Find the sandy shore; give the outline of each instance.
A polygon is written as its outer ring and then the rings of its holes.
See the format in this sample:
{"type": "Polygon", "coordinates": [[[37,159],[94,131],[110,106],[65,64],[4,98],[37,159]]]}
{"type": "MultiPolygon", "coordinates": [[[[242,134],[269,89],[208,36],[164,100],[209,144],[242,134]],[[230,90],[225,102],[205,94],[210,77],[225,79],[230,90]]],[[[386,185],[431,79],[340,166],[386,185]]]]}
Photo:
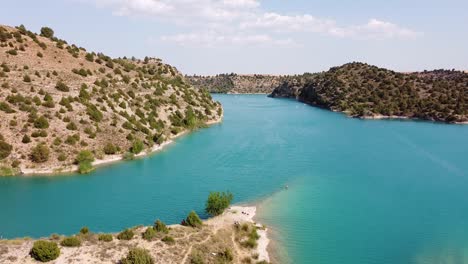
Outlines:
{"type": "MultiPolygon", "coordinates": [[[[172,225],[168,234],[163,234],[150,241],[144,240],[140,235],[148,228],[142,226],[134,228],[135,237],[129,241],[116,239],[116,234],[112,234],[114,239],[110,242],[97,241],[97,235],[92,234],[79,236],[82,241],[81,247],[67,247],[59,246],[61,252],[59,258],[49,263],[116,263],[125,256],[130,248],[137,247],[147,249],[157,263],[190,263],[194,255],[200,255],[206,263],[218,263],[222,252],[226,249],[230,249],[233,255],[233,263],[245,263],[246,259],[250,259],[250,263],[255,263],[259,261],[270,261],[267,249],[269,242],[267,235],[267,229],[252,220],[256,212],[256,207],[250,206],[232,206],[222,215],[206,220],[202,228],[193,228],[176,225],[172,225]],[[257,248],[250,248],[242,246],[242,241],[246,236],[233,227],[236,222],[243,224],[247,223],[251,226],[258,226],[258,233],[260,237],[257,241],[257,248]],[[162,242],[161,238],[167,235],[173,237],[176,243],[170,244],[162,242]]],[[[29,252],[35,240],[27,239],[16,239],[14,240],[0,240],[0,263],[38,263],[29,256],[29,252]]],[[[62,238],[45,238],[59,243],[62,238]]]]}
{"type": "MultiPolygon", "coordinates": [[[[20,174],[25,176],[44,175],[51,175],[69,173],[78,172],[78,165],[70,165],[68,166],[53,167],[43,168],[20,168],[20,174]]],[[[167,146],[173,143],[175,139],[184,135],[188,133],[188,130],[184,130],[184,131],[172,136],[166,141],[159,145],[155,145],[151,148],[136,155],[135,154],[135,158],[141,158],[162,150],[167,146]]],[[[119,162],[123,160],[123,155],[106,155],[104,159],[96,160],[92,163],[93,167],[100,167],[114,163],[119,162]]],[[[205,124],[208,126],[222,122],[223,116],[222,115],[219,119],[207,121],[205,124]]]]}

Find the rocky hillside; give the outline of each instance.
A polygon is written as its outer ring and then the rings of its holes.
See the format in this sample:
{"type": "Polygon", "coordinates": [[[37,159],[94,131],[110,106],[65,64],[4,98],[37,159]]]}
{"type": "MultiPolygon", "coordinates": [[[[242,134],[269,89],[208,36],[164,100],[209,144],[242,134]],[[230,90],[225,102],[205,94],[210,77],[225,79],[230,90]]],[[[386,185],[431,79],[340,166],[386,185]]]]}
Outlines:
{"type": "Polygon", "coordinates": [[[52,28],[42,28],[40,35],[30,32],[22,26],[15,28],[0,25],[0,175],[54,168],[58,170],[77,164],[82,172],[90,171],[92,162],[96,159],[105,159],[110,156],[121,155],[130,158],[146,149],[161,144],[175,135],[187,130],[195,129],[208,123],[219,121],[223,113],[219,103],[213,101],[209,93],[195,89],[184,81],[183,76],[172,66],[162,63],[160,59],[147,58],[143,60],[124,58],[113,59],[101,53],[91,52],[55,37],[52,28]]]}
{"type": "Polygon", "coordinates": [[[463,72],[451,70],[438,70],[415,73],[399,73],[389,70],[362,63],[350,63],[339,67],[335,67],[326,72],[291,77],[275,88],[271,95],[273,97],[282,97],[295,98],[303,102],[335,111],[339,111],[355,117],[370,118],[404,117],[446,122],[468,122],[468,74],[463,72]]]}
{"type": "Polygon", "coordinates": [[[213,93],[231,93],[240,94],[257,93],[270,94],[281,82],[285,80],[285,76],[259,75],[240,75],[232,73],[233,74],[221,74],[214,76],[185,76],[187,81],[197,88],[201,89],[205,89],[213,93]]]}

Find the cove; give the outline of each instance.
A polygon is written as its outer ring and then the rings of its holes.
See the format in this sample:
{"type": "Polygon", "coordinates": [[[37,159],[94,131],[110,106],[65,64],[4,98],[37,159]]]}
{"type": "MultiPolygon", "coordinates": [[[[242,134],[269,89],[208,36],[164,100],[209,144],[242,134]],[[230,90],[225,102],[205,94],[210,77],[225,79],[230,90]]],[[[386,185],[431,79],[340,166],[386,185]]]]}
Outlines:
{"type": "Polygon", "coordinates": [[[231,191],[238,203],[262,202],[259,218],[270,226],[275,240],[284,251],[282,262],[298,263],[468,263],[468,126],[411,121],[359,120],[285,99],[272,99],[262,95],[214,95],[222,103],[225,111],[224,123],[183,136],[163,151],[145,159],[122,163],[99,169],[89,175],[76,175],[45,177],[0,177],[0,234],[3,238],[48,236],[52,233],[69,234],[76,233],[83,225],[95,232],[115,232],[130,226],[153,223],[157,217],[168,223],[179,223],[192,208],[202,215],[205,200],[209,191],[231,191]],[[289,190],[283,190],[283,185],[289,185],[289,190]]]}

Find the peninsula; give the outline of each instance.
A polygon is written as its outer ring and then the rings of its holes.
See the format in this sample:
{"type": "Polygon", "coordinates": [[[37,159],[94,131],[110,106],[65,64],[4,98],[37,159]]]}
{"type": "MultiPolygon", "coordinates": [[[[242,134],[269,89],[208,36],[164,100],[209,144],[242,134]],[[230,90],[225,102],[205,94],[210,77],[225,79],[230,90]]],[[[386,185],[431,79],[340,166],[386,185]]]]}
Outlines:
{"type": "Polygon", "coordinates": [[[159,59],[146,57],[143,61],[135,58],[112,58],[101,53],[92,52],[57,38],[51,28],[43,27],[40,34],[36,34],[21,26],[16,27],[0,26],[0,130],[0,175],[29,174],[77,171],[84,173],[92,171],[94,165],[122,159],[131,159],[136,156],[159,149],[176,136],[221,120],[223,111],[221,105],[213,100],[208,92],[195,89],[185,81],[183,76],[176,68],[164,63],[159,59]]]}

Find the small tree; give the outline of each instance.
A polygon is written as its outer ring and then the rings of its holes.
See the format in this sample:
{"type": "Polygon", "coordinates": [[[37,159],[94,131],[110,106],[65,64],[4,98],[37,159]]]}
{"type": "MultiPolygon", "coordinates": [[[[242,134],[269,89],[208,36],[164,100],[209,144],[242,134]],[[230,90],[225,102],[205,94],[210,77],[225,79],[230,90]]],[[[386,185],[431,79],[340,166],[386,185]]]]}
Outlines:
{"type": "Polygon", "coordinates": [[[31,142],[31,140],[29,136],[28,135],[24,135],[22,139],[22,143],[27,144],[31,142]]]}
{"type": "Polygon", "coordinates": [[[120,240],[131,240],[133,238],[134,234],[132,230],[130,229],[126,229],[124,230],[116,236],[120,240]]]}
{"type": "Polygon", "coordinates": [[[144,145],[142,141],[138,139],[134,141],[131,148],[131,152],[135,154],[139,154],[144,148],[144,145]]]}
{"type": "Polygon", "coordinates": [[[157,233],[158,232],[168,233],[168,229],[164,222],[163,222],[158,219],[155,223],[154,225],[154,229],[157,233]]]}
{"type": "Polygon", "coordinates": [[[58,90],[64,92],[69,92],[70,90],[70,89],[66,84],[61,81],[58,81],[55,87],[58,90]]]}
{"type": "Polygon", "coordinates": [[[78,164],[78,172],[82,174],[85,174],[90,172],[93,171],[92,163],[94,160],[94,156],[92,152],[88,150],[82,150],[78,155],[76,159],[76,163],[78,164]]]}
{"type": "Polygon", "coordinates": [[[68,237],[62,240],[61,245],[65,247],[77,247],[81,246],[81,240],[78,238],[74,236],[70,237],[68,237]]]}
{"type": "Polygon", "coordinates": [[[109,142],[105,145],[103,150],[106,155],[112,155],[116,153],[117,152],[117,148],[113,143],[109,142]]]}
{"type": "Polygon", "coordinates": [[[0,140],[0,160],[7,158],[11,153],[12,149],[13,149],[11,145],[7,143],[2,140],[0,140]]]}
{"type": "Polygon", "coordinates": [[[35,121],[34,119],[34,126],[35,128],[44,129],[49,127],[49,125],[48,120],[43,116],[38,117],[35,121]]]}
{"type": "Polygon", "coordinates": [[[142,235],[143,239],[150,241],[156,236],[156,232],[154,228],[152,227],[148,227],[142,235]]]}
{"type": "Polygon", "coordinates": [[[202,224],[202,222],[198,215],[195,211],[191,211],[185,220],[184,220],[183,224],[187,226],[196,227],[200,227],[202,224]]]}
{"type": "Polygon", "coordinates": [[[55,242],[52,242],[41,240],[35,242],[30,252],[31,257],[32,257],[36,260],[43,262],[47,262],[56,259],[60,254],[60,250],[55,242]]]}
{"type": "Polygon", "coordinates": [[[37,163],[41,163],[46,162],[49,158],[50,151],[48,147],[45,144],[41,143],[39,144],[37,144],[32,150],[30,156],[32,161],[37,163]]]}
{"type": "Polygon", "coordinates": [[[206,202],[206,204],[205,211],[209,214],[213,216],[216,216],[222,214],[226,208],[228,208],[233,198],[233,197],[232,193],[228,192],[210,192],[210,193],[206,202]]]}
{"type": "Polygon", "coordinates": [[[49,27],[42,27],[40,31],[41,32],[40,35],[47,38],[53,38],[54,36],[54,31],[49,27]]]}
{"type": "Polygon", "coordinates": [[[148,250],[140,248],[134,248],[129,250],[129,252],[125,258],[121,259],[120,263],[123,264],[151,264],[155,263],[153,258],[150,254],[148,250]]]}

